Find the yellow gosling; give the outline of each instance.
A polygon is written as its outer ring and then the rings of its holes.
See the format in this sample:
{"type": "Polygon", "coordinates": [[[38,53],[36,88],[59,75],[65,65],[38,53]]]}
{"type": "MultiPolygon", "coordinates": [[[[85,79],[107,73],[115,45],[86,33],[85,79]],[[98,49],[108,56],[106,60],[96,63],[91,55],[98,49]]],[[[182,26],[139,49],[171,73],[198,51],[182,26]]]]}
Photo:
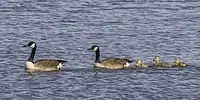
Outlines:
{"type": "Polygon", "coordinates": [[[145,64],[139,59],[136,60],[136,65],[134,66],[139,67],[147,68],[149,66],[145,64]]]}
{"type": "Polygon", "coordinates": [[[166,62],[161,62],[160,63],[159,58],[160,57],[156,56],[155,57],[153,60],[153,65],[157,67],[171,67],[172,65],[170,63],[166,62]]]}
{"type": "Polygon", "coordinates": [[[176,60],[174,61],[172,67],[184,67],[188,66],[186,63],[182,62],[178,59],[174,59],[176,60]]]}

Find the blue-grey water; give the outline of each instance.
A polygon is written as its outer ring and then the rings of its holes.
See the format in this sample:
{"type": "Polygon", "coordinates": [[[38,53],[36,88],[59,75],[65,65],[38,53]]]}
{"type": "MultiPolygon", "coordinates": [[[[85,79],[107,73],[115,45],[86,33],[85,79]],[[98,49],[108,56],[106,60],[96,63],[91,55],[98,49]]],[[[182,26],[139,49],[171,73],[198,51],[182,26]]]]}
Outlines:
{"type": "Polygon", "coordinates": [[[200,0],[1,0],[0,5],[0,94],[1,100],[30,100],[34,99],[43,100],[116,100],[199,100],[200,98],[200,7],[200,0]],[[134,60],[138,58],[142,59],[146,63],[151,64],[155,55],[159,56],[162,61],[172,62],[176,57],[191,65],[185,68],[154,68],[138,69],[134,68],[134,62],[132,65],[133,68],[121,70],[95,70],[93,67],[95,56],[94,52],[86,51],[93,45],[99,45],[101,52],[101,59],[109,57],[117,57],[128,58],[134,60]],[[30,48],[22,48],[23,45],[31,41],[35,41],[38,46],[36,53],[35,60],[43,58],[62,59],[69,61],[64,64],[62,72],[36,72],[30,75],[24,71],[26,61],[30,53],[30,48]]]}

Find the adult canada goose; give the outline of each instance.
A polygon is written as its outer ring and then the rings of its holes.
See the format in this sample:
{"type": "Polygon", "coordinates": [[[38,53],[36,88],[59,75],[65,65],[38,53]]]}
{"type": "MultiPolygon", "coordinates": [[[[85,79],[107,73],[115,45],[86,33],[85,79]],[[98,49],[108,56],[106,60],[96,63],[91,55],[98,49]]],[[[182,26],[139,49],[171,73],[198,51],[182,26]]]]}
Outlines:
{"type": "Polygon", "coordinates": [[[158,56],[155,56],[154,60],[153,61],[153,65],[157,67],[171,67],[172,65],[170,63],[166,62],[160,62],[158,56]]]}
{"type": "Polygon", "coordinates": [[[126,68],[130,66],[130,63],[133,62],[127,59],[119,58],[111,58],[105,59],[101,61],[100,60],[100,51],[99,46],[93,45],[92,47],[87,50],[91,50],[95,52],[96,53],[96,57],[94,65],[96,67],[102,68],[113,69],[117,69],[126,68]]]}
{"type": "Polygon", "coordinates": [[[184,67],[188,66],[186,63],[182,62],[178,59],[175,59],[175,60],[172,65],[172,67],[184,67]]]}
{"type": "Polygon", "coordinates": [[[149,66],[145,64],[144,65],[143,61],[142,61],[139,59],[136,60],[136,65],[134,66],[139,67],[147,68],[149,66]]]}
{"type": "Polygon", "coordinates": [[[36,48],[37,46],[35,42],[32,41],[26,45],[22,46],[25,47],[30,47],[32,50],[30,55],[27,61],[26,62],[26,70],[39,71],[52,71],[61,70],[62,66],[63,63],[67,61],[62,60],[48,59],[43,59],[35,61],[32,60],[34,60],[34,56],[36,51],[36,48]]]}

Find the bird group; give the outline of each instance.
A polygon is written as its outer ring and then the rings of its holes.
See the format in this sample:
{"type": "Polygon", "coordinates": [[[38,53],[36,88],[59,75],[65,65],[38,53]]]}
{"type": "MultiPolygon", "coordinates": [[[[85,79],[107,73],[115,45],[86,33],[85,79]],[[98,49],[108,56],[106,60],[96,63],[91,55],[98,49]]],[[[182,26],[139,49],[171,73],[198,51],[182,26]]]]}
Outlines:
{"type": "MultiPolygon", "coordinates": [[[[32,49],[31,52],[31,53],[27,61],[26,60],[26,65],[25,69],[28,71],[58,71],[62,69],[63,63],[68,62],[64,60],[50,59],[43,59],[35,61],[34,62],[35,51],[36,53],[37,44],[34,42],[32,41],[22,47],[29,47],[32,49]]],[[[92,47],[87,50],[90,50],[96,53],[96,58],[94,63],[94,67],[99,68],[114,69],[118,69],[127,68],[131,65],[130,63],[134,62],[128,59],[122,58],[109,58],[102,60],[100,60],[100,50],[99,46],[93,45],[92,47]]],[[[146,68],[150,66],[159,67],[184,67],[188,66],[186,63],[182,62],[178,59],[174,59],[176,60],[172,63],[164,62],[160,62],[158,56],[154,56],[156,57],[153,60],[153,64],[151,65],[144,64],[142,60],[138,59],[136,60],[135,67],[137,67],[146,68]]]]}
{"type": "MultiPolygon", "coordinates": [[[[178,59],[175,59],[174,62],[171,63],[167,62],[160,62],[159,58],[160,57],[156,56],[155,57],[153,60],[153,64],[151,65],[149,66],[159,67],[184,67],[189,66],[187,64],[183,62],[178,59]]],[[[136,67],[143,67],[144,68],[149,67],[148,65],[143,63],[144,62],[139,59],[137,59],[136,61],[136,65],[135,63],[136,67]]]]}

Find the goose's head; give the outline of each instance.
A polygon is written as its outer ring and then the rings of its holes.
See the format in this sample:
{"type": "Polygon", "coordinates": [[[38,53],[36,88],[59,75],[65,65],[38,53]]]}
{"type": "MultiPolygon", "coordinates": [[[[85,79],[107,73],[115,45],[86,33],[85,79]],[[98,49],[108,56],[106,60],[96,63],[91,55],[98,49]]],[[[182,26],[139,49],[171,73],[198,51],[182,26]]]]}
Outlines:
{"type": "Polygon", "coordinates": [[[160,57],[156,56],[155,57],[153,60],[153,64],[158,64],[159,62],[159,58],[160,57]]]}
{"type": "Polygon", "coordinates": [[[25,47],[36,48],[36,43],[32,41],[27,44],[22,47],[25,47]]]}
{"type": "Polygon", "coordinates": [[[98,50],[99,50],[99,46],[93,45],[92,47],[87,50],[91,50],[95,52],[98,50]]]}

